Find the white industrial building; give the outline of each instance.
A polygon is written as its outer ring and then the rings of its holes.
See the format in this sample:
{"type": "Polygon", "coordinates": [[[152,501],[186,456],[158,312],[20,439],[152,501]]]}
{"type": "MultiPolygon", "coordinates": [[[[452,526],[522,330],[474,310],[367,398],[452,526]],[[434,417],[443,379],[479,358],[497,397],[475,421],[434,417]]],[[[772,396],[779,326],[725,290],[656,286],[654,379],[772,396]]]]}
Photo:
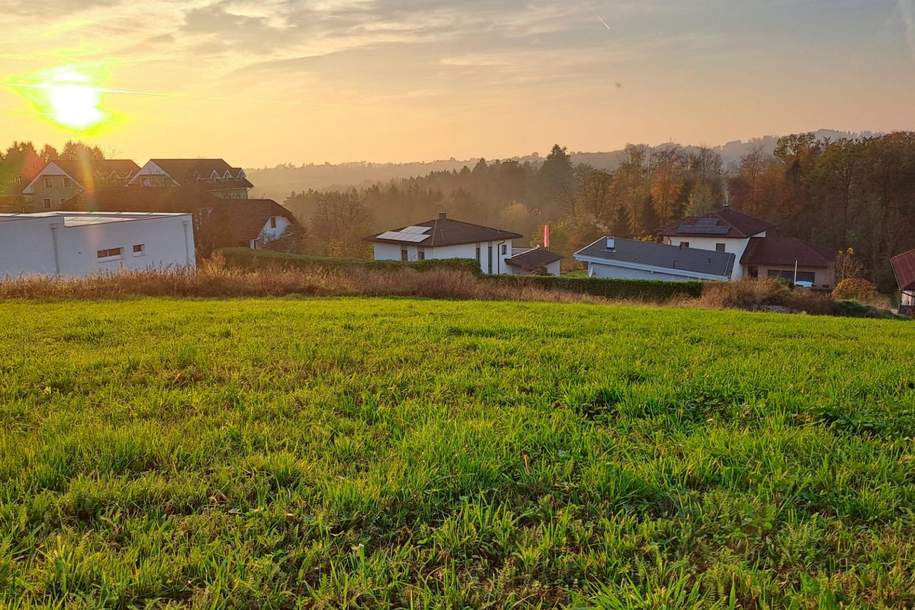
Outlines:
{"type": "Polygon", "coordinates": [[[42,275],[71,277],[126,270],[191,268],[196,267],[192,214],[179,213],[71,212],[58,211],[32,214],[0,214],[0,278],[42,275]]]}

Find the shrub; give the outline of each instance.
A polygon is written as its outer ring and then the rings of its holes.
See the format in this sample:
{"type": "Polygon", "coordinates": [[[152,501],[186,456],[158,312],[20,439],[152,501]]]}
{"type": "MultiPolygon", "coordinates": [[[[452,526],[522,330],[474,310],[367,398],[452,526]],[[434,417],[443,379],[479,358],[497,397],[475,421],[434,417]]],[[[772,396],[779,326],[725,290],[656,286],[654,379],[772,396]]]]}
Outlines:
{"type": "Polygon", "coordinates": [[[832,294],[835,299],[840,300],[854,300],[866,303],[873,302],[879,298],[879,294],[875,285],[866,279],[860,278],[848,278],[841,281],[837,284],[832,294]]]}
{"type": "Polygon", "coordinates": [[[783,282],[770,278],[762,279],[746,279],[734,282],[708,283],[704,285],[700,305],[713,308],[735,308],[751,310],[783,308],[795,311],[801,311],[812,314],[827,315],[836,313],[835,303],[829,296],[816,291],[790,288],[783,282]]]}

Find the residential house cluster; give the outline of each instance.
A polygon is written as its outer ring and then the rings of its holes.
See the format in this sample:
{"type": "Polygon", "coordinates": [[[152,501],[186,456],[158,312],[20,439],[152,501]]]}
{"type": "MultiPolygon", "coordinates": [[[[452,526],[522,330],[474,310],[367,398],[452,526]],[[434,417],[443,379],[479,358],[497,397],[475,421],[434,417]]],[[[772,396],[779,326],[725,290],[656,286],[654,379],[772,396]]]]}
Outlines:
{"type": "Polygon", "coordinates": [[[220,159],[151,159],[141,167],[129,159],[89,160],[51,160],[25,180],[15,203],[6,202],[6,210],[16,207],[19,211],[0,214],[0,277],[37,274],[82,275],[106,270],[195,266],[197,257],[206,255],[219,248],[237,246],[259,248],[294,233],[299,226],[291,212],[273,200],[248,198],[252,186],[243,170],[220,159]]]}
{"type": "MultiPolygon", "coordinates": [[[[575,252],[574,259],[587,265],[588,277],[672,281],[730,281],[748,277],[782,278],[796,285],[824,289],[832,288],[835,282],[835,264],[832,256],[799,239],[770,235],[774,227],[769,223],[726,206],[703,216],[686,218],[663,228],[656,243],[605,235],[575,252]]],[[[441,214],[438,218],[374,235],[368,238],[374,245],[374,257],[379,260],[412,261],[451,258],[475,259],[484,274],[544,274],[559,275],[561,257],[550,251],[547,232],[542,248],[515,248],[512,241],[521,237],[517,233],[455,220],[441,214]]]]}

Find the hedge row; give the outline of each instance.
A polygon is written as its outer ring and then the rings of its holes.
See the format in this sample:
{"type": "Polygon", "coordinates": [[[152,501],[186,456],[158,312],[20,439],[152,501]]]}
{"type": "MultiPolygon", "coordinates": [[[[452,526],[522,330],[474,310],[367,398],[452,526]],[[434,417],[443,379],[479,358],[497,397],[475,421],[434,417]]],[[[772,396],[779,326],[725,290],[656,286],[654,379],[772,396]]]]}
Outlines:
{"type": "Polygon", "coordinates": [[[267,269],[312,269],[317,267],[330,268],[395,269],[405,267],[422,271],[427,269],[447,267],[478,274],[479,268],[475,261],[464,259],[442,259],[419,261],[406,263],[399,261],[383,261],[301,255],[267,250],[252,250],[245,248],[225,248],[221,253],[230,267],[252,270],[267,269]]]}
{"type": "MultiPolygon", "coordinates": [[[[662,282],[658,281],[541,276],[499,276],[482,276],[488,281],[507,283],[517,285],[529,285],[548,290],[559,290],[613,299],[628,299],[663,303],[676,298],[699,298],[702,293],[702,282],[662,282]]],[[[381,261],[310,256],[291,254],[266,250],[252,250],[244,248],[232,248],[221,251],[228,265],[249,270],[277,268],[310,269],[318,267],[331,268],[390,269],[407,267],[419,270],[448,267],[480,275],[478,264],[474,260],[460,259],[430,260],[405,263],[398,261],[381,261]]]]}
{"type": "Polygon", "coordinates": [[[613,299],[629,299],[662,303],[677,298],[697,298],[702,295],[703,283],[698,281],[678,282],[670,282],[642,280],[561,277],[545,276],[491,276],[496,281],[532,285],[543,289],[560,290],[613,299]]]}

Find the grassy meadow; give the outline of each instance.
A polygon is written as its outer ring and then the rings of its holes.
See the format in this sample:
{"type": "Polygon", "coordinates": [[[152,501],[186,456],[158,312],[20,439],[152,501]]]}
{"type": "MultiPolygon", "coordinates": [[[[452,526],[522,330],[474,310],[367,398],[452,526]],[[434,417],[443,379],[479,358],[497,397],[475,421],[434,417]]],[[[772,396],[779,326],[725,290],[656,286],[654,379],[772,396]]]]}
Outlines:
{"type": "Polygon", "coordinates": [[[915,593],[915,324],[900,322],[639,306],[344,298],[189,300],[147,298],[117,301],[4,302],[0,310],[0,607],[458,608],[912,607],[915,593]]]}

